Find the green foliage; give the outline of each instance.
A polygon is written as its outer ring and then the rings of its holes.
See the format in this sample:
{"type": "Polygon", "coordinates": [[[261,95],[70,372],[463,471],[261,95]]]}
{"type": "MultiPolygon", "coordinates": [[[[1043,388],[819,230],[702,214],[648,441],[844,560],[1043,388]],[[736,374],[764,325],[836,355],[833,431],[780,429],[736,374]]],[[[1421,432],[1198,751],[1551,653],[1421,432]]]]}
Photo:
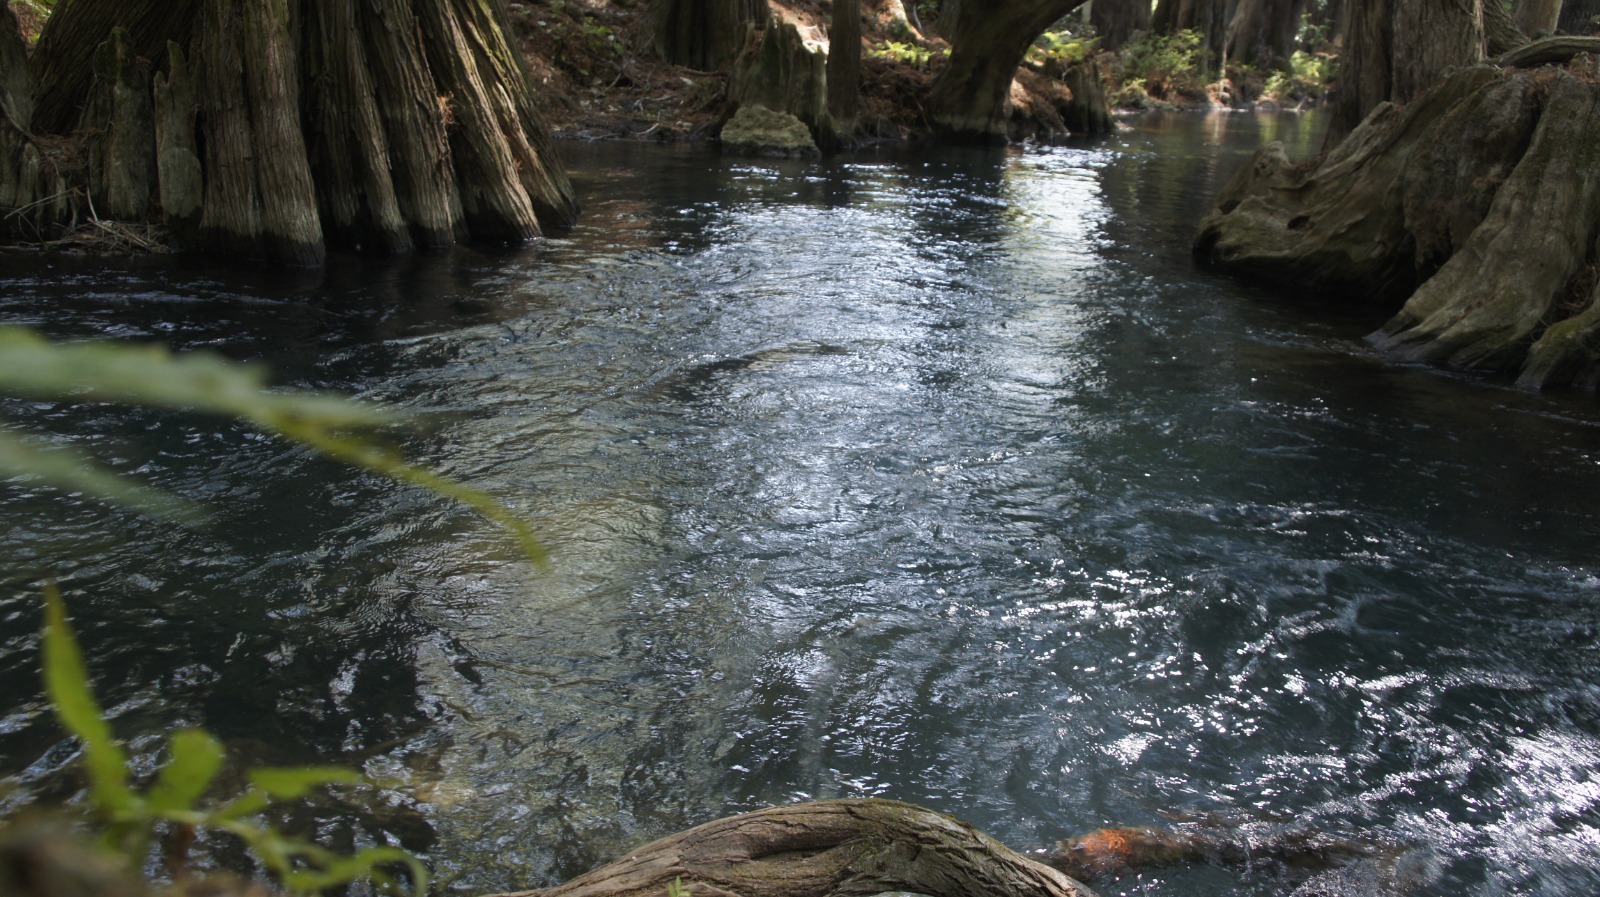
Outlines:
{"type": "Polygon", "coordinates": [[[1056,31],[1046,31],[1038,37],[1027,52],[1027,60],[1035,64],[1054,63],[1065,66],[1082,62],[1092,54],[1098,39],[1080,37],[1068,32],[1056,31]]]}
{"type": "Polygon", "coordinates": [[[926,69],[930,64],[936,52],[946,57],[950,51],[945,47],[936,51],[915,43],[894,41],[891,40],[872,45],[868,52],[869,57],[885,60],[895,64],[903,64],[919,69],[926,69]]]}
{"type": "Polygon", "coordinates": [[[126,754],[115,740],[89,685],[89,674],[56,588],[46,589],[43,640],[43,670],[47,693],[62,725],[82,742],[92,810],[104,827],[107,844],[127,857],[134,868],[140,866],[161,828],[171,825],[187,831],[223,832],[240,840],[289,892],[310,895],[331,887],[366,879],[387,890],[398,890],[398,882],[384,867],[402,866],[408,870],[412,892],[419,897],[427,892],[428,872],[419,860],[401,849],[385,846],[364,848],[346,857],[281,833],[255,818],[278,802],[297,799],[325,785],[360,783],[362,777],[348,770],[318,767],[252,769],[247,775],[249,790],[232,800],[210,807],[201,803],[224,764],[224,749],[208,732],[184,729],[170,736],[166,760],[152,784],[142,793],[134,788],[126,754]]]}
{"type": "Polygon", "coordinates": [[[681,876],[677,876],[674,880],[668,887],[668,897],[689,897],[689,891],[683,885],[681,876]]]}
{"type": "MultiPolygon", "coordinates": [[[[405,421],[401,415],[334,395],[268,390],[265,370],[204,353],[175,356],[163,347],[91,342],[58,345],[23,327],[0,327],[0,393],[26,398],[107,402],[204,412],[237,418],[306,446],[326,456],[459,501],[511,531],[529,557],[543,563],[545,551],[523,521],[486,494],[407,463],[389,449],[349,433],[405,421]]],[[[98,466],[74,452],[41,448],[0,424],[0,471],[32,476],[53,485],[170,516],[198,517],[198,510],[178,498],[142,486],[98,466]]]]}
{"type": "Polygon", "coordinates": [[[604,55],[608,54],[620,57],[625,53],[613,29],[609,26],[594,22],[591,17],[585,16],[580,28],[583,39],[591,55],[604,55]]]}
{"type": "Polygon", "coordinates": [[[1263,89],[1264,94],[1281,102],[1321,98],[1326,91],[1327,86],[1336,76],[1337,62],[1334,57],[1297,50],[1291,56],[1291,71],[1275,71],[1267,80],[1263,89]]]}
{"type": "Polygon", "coordinates": [[[1148,34],[1123,49],[1114,68],[1114,81],[1126,86],[1138,81],[1142,92],[1149,96],[1163,99],[1176,95],[1196,95],[1202,92],[1206,65],[1205,36],[1200,32],[1187,28],[1171,35],[1148,34]]]}

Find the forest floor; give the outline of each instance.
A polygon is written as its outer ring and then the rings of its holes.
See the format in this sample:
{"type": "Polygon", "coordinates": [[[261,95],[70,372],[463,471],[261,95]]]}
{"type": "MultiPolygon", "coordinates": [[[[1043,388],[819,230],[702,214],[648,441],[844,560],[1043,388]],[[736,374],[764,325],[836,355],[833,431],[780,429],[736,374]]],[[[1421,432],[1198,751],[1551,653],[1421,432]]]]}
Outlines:
{"type": "MultiPolygon", "coordinates": [[[[546,121],[557,136],[580,139],[642,139],[689,141],[713,139],[733,108],[727,98],[729,71],[702,72],[662,62],[650,49],[643,25],[647,0],[515,0],[510,5],[514,29],[526,57],[546,121]]],[[[1094,53],[1115,112],[1134,113],[1153,108],[1306,108],[1324,99],[1337,70],[1336,51],[1324,41],[1312,52],[1296,52],[1293,71],[1277,74],[1230,68],[1225,77],[1208,82],[1202,77],[1197,34],[1187,32],[1171,37],[1154,37],[1115,53],[1094,53]]],[[[949,46],[935,35],[918,41],[890,20],[873,21],[870,14],[862,37],[871,50],[863,55],[859,135],[867,141],[904,141],[926,131],[923,105],[939,59],[949,46]]],[[[1033,60],[1019,68],[1013,101],[1019,115],[1049,131],[1070,92],[1045,66],[1033,60]]],[[[827,10],[819,0],[772,0],[779,14],[819,37],[826,33],[827,10]]]]}
{"type": "MultiPolygon", "coordinates": [[[[712,139],[733,110],[727,99],[728,71],[700,72],[660,61],[649,49],[642,25],[645,0],[520,0],[510,5],[514,27],[528,64],[547,124],[558,137],[585,139],[653,139],[667,142],[712,139]]],[[[863,35],[868,44],[887,51],[864,54],[859,122],[866,140],[901,142],[924,130],[923,104],[934,72],[934,58],[946,44],[935,36],[919,48],[890,33],[888,22],[868,22],[863,35]]],[[[1044,104],[1064,99],[1065,87],[1058,80],[1024,68],[1018,75],[1026,102],[1044,104]]],[[[825,33],[826,10],[817,0],[780,0],[774,4],[787,19],[825,33]]]]}

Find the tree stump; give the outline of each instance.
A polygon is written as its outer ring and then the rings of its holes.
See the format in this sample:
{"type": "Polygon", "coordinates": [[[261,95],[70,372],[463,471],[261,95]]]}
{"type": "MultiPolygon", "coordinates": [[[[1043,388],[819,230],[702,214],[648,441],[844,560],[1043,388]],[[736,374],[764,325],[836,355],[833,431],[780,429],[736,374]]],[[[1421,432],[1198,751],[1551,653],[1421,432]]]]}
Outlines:
{"type": "Polygon", "coordinates": [[[829,51],[826,41],[811,28],[802,33],[801,26],[770,13],[759,41],[735,62],[729,85],[729,98],[739,106],[756,105],[792,115],[806,125],[821,144],[836,145],[836,131],[828,107],[827,75],[829,51]]]}

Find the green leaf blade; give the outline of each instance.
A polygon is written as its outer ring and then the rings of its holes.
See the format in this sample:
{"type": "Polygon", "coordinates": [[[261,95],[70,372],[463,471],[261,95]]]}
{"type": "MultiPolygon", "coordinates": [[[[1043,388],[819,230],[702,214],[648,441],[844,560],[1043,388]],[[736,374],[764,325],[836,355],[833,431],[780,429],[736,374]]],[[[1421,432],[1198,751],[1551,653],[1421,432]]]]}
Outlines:
{"type": "Polygon", "coordinates": [[[38,448],[19,438],[7,428],[0,427],[0,473],[26,476],[60,489],[79,492],[110,503],[132,507],[158,517],[191,520],[199,519],[203,514],[198,507],[176,496],[143,486],[136,481],[103,468],[76,452],[63,448],[38,448]]]}
{"type": "Polygon", "coordinates": [[[366,781],[361,774],[345,768],[326,766],[307,766],[303,767],[268,767],[251,770],[248,775],[249,782],[258,790],[274,800],[292,800],[300,798],[314,789],[327,785],[338,784],[359,784],[366,781]]]}
{"type": "Polygon", "coordinates": [[[224,752],[220,743],[208,733],[200,730],[186,729],[173,734],[169,741],[169,759],[160,772],[146,799],[154,812],[187,811],[195,807],[222,767],[224,752]]]}
{"type": "Polygon", "coordinates": [[[128,785],[129,775],[126,755],[115,740],[103,712],[92,694],[88,672],[81,651],[66,618],[65,607],[57,588],[53,584],[45,590],[45,621],[42,652],[46,692],[59,719],[68,730],[82,741],[91,788],[91,796],[102,811],[113,814],[128,810],[139,802],[128,785]]]}

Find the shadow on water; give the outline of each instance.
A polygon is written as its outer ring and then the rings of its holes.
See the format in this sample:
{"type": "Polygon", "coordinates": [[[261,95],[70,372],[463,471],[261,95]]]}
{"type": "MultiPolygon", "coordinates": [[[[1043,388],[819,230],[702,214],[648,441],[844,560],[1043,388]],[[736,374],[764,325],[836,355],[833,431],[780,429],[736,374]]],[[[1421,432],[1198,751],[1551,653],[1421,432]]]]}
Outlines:
{"type": "MultiPolygon", "coordinates": [[[[1143,118],[1108,142],[999,152],[865,154],[817,163],[732,160],[681,147],[567,145],[587,214],[575,229],[530,251],[338,262],[314,274],[5,256],[0,314],[64,337],[112,334],[268,361],[284,383],[336,388],[432,414],[405,442],[408,455],[501,496],[546,535],[556,563],[538,575],[481,521],[444,503],[316,461],[234,426],[189,416],[53,403],[4,403],[4,416],[217,508],[208,527],[178,529],[18,483],[0,484],[7,580],[0,592],[0,771],[21,785],[7,802],[72,794],[71,758],[34,685],[37,584],[62,580],[117,726],[146,764],[174,725],[211,726],[246,760],[361,764],[380,784],[347,807],[310,807],[304,822],[349,840],[396,838],[428,851],[451,894],[530,886],[571,876],[644,840],[732,811],[810,797],[884,794],[965,816],[1019,848],[1106,823],[1158,823],[1172,814],[1260,827],[1294,822],[1417,845],[1439,872],[1418,894],[1590,894],[1600,846],[1600,580],[1593,559],[1600,489],[1594,408],[1381,361],[1359,341],[1373,311],[1294,301],[1192,269],[1187,236],[1221,181],[1267,136],[1314,147],[1314,116],[1143,118]]],[[[1269,895],[1287,888],[1272,872],[1154,870],[1102,893],[1269,895]]]]}

